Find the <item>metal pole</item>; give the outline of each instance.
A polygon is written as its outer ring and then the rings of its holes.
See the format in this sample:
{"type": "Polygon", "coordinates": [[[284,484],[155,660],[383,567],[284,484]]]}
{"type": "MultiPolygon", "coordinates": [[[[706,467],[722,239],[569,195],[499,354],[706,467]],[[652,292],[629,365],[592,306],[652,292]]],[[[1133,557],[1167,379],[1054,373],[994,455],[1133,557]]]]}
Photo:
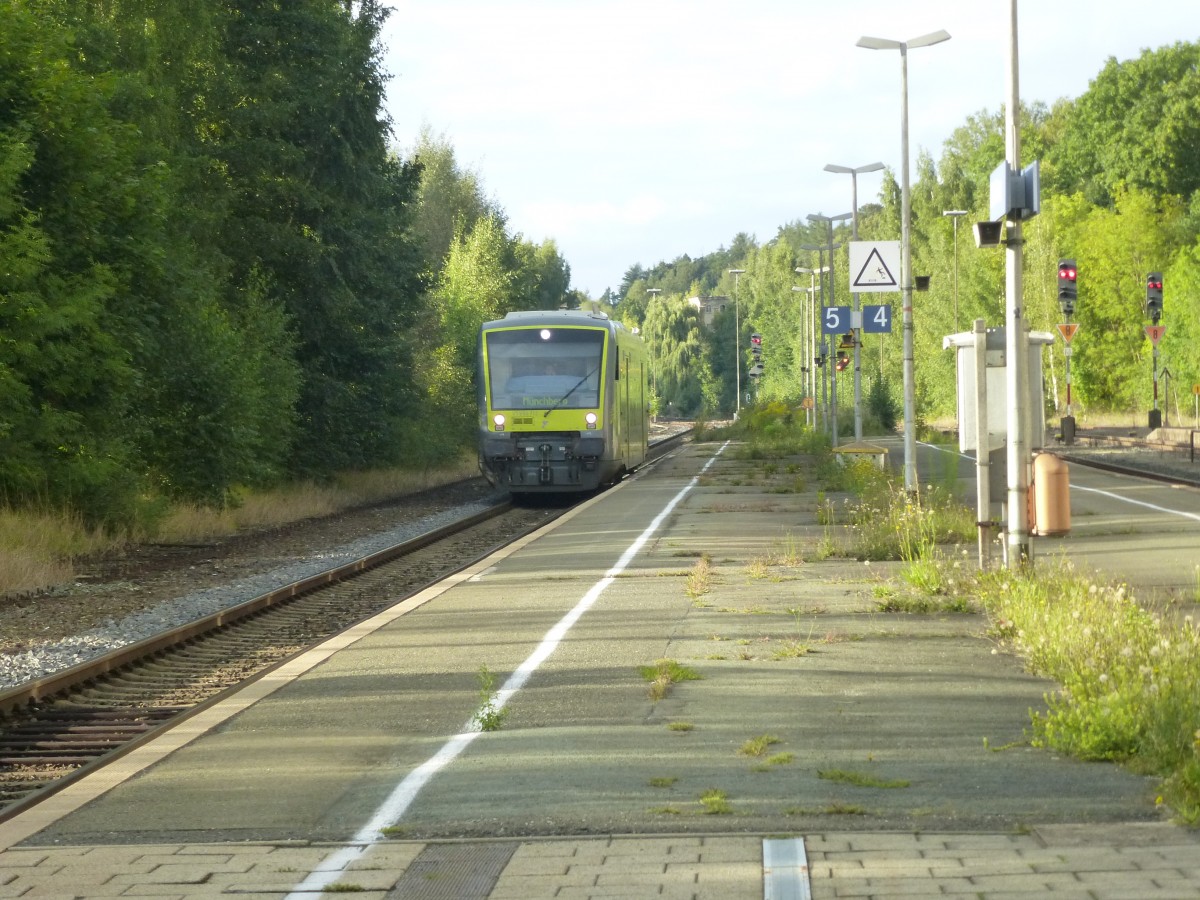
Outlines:
{"type": "Polygon", "coordinates": [[[809,370],[808,374],[810,390],[809,394],[813,402],[809,424],[816,428],[816,370],[815,361],[817,345],[816,334],[816,303],[817,299],[816,274],[810,272],[809,307],[809,370]]]}
{"type": "Polygon", "coordinates": [[[975,436],[976,454],[978,560],[980,571],[986,571],[990,565],[991,520],[990,509],[990,452],[988,432],[986,358],[986,324],[984,319],[975,319],[973,328],[974,338],[976,395],[976,432],[975,436]]]}
{"type": "Polygon", "coordinates": [[[1158,344],[1155,342],[1152,349],[1152,411],[1157,412],[1159,408],[1158,401],[1158,381],[1157,366],[1159,355],[1158,344]]]}
{"type": "Polygon", "coordinates": [[[869,49],[898,49],[901,55],[902,83],[901,147],[902,153],[902,287],[904,354],[903,368],[904,380],[904,409],[905,489],[911,493],[917,489],[915,426],[915,391],[913,365],[913,345],[911,251],[910,219],[911,213],[909,176],[907,54],[909,47],[927,47],[951,38],[946,31],[940,30],[903,42],[865,36],[859,39],[857,46],[869,49]]]}
{"type": "Polygon", "coordinates": [[[817,317],[820,336],[820,354],[823,358],[821,369],[822,397],[820,421],[822,430],[828,428],[829,418],[829,377],[828,370],[830,362],[826,345],[827,339],[824,333],[824,323],[825,319],[824,310],[826,306],[824,275],[825,270],[823,252],[818,250],[818,259],[819,313],[817,317]]]}
{"type": "Polygon", "coordinates": [[[958,215],[952,216],[953,227],[954,255],[954,279],[953,284],[954,306],[954,330],[957,334],[959,327],[958,277],[958,250],[957,231],[958,215]]]}
{"type": "Polygon", "coordinates": [[[805,409],[805,424],[811,427],[814,423],[815,415],[815,382],[813,372],[815,361],[813,333],[813,305],[815,293],[816,270],[804,267],[797,267],[793,270],[797,273],[806,273],[810,275],[810,288],[794,286],[790,289],[794,292],[806,294],[806,299],[802,301],[800,314],[801,384],[803,395],[809,406],[805,409]]]}
{"type": "Polygon", "coordinates": [[[913,282],[911,270],[911,214],[909,164],[909,126],[908,103],[907,45],[902,43],[900,49],[902,76],[901,152],[902,194],[902,279],[903,383],[904,449],[904,488],[910,494],[917,491],[915,420],[915,383],[913,337],[913,282]]]}
{"type": "MultiPolygon", "coordinates": [[[[853,359],[854,441],[862,441],[861,375],[860,337],[858,328],[852,328],[851,332],[854,338],[853,359]]],[[[856,172],[852,170],[851,174],[852,184],[852,221],[851,240],[858,241],[858,208],[857,201],[856,172]]],[[[852,309],[856,315],[860,309],[860,296],[856,291],[852,296],[852,309]]]]}
{"type": "MultiPolygon", "coordinates": [[[[837,447],[839,438],[837,388],[836,351],[831,351],[831,358],[827,360],[827,364],[832,363],[829,367],[831,411],[831,447],[837,447]]],[[[831,220],[828,224],[828,245],[830,263],[828,267],[829,293],[828,306],[836,306],[835,295],[835,280],[833,274],[833,254],[834,250],[833,237],[833,224],[831,220]]]]}
{"type": "Polygon", "coordinates": [[[727,273],[734,274],[735,326],[734,342],[735,346],[735,420],[740,417],[740,403],[741,399],[740,384],[741,347],[740,342],[740,317],[738,293],[738,277],[744,273],[745,269],[729,269],[727,273]]]}
{"type": "MultiPolygon", "coordinates": [[[[1007,225],[1006,263],[1006,385],[1008,394],[1007,503],[1008,532],[1006,546],[1006,560],[1008,568],[1022,568],[1032,563],[1032,546],[1029,533],[1028,506],[1031,461],[1028,428],[1028,347],[1022,297],[1022,227],[1019,213],[1009,218],[1007,225]]],[[[1019,95],[1017,0],[1010,0],[1010,51],[1008,63],[1008,96],[1006,106],[1006,157],[1010,172],[1020,172],[1019,95]]]]}

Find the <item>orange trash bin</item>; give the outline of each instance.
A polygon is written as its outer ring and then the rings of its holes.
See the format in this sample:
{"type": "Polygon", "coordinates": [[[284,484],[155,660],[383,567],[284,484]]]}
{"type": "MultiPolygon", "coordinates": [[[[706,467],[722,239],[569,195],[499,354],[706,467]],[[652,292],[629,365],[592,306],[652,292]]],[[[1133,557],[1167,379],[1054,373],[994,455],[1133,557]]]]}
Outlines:
{"type": "Polygon", "coordinates": [[[1033,470],[1034,518],[1032,532],[1040,536],[1067,534],[1070,529],[1069,473],[1067,463],[1056,455],[1049,453],[1041,453],[1034,456],[1033,470]]]}

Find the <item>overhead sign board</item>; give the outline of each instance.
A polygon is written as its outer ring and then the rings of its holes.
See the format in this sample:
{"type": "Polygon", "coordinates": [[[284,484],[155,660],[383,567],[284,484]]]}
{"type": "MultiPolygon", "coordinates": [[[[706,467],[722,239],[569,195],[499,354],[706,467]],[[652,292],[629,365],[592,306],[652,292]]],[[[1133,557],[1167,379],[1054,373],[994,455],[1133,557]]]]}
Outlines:
{"type": "Polygon", "coordinates": [[[853,241],[848,243],[849,253],[849,272],[850,284],[849,289],[852,293],[871,292],[900,292],[901,250],[901,241],[853,241]]]}

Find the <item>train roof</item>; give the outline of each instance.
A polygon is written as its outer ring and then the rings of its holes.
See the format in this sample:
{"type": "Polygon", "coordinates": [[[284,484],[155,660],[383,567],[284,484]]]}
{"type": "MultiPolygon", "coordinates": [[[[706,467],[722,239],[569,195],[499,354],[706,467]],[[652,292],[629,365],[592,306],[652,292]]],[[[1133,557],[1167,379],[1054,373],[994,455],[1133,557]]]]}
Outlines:
{"type": "Polygon", "coordinates": [[[612,330],[626,330],[623,324],[610,318],[606,313],[577,310],[525,310],[508,312],[503,319],[483,323],[482,328],[484,330],[501,327],[510,327],[518,325],[533,325],[590,324],[599,325],[612,330]]]}

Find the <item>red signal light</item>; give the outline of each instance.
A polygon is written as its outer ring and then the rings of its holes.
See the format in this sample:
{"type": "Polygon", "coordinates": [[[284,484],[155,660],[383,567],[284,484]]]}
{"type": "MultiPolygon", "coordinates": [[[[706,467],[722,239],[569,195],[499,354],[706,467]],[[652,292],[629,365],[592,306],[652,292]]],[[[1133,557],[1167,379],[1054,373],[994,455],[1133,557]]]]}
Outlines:
{"type": "Polygon", "coordinates": [[[1064,266],[1059,268],[1059,277],[1074,281],[1077,279],[1077,270],[1073,267],[1068,267],[1064,266]]]}

